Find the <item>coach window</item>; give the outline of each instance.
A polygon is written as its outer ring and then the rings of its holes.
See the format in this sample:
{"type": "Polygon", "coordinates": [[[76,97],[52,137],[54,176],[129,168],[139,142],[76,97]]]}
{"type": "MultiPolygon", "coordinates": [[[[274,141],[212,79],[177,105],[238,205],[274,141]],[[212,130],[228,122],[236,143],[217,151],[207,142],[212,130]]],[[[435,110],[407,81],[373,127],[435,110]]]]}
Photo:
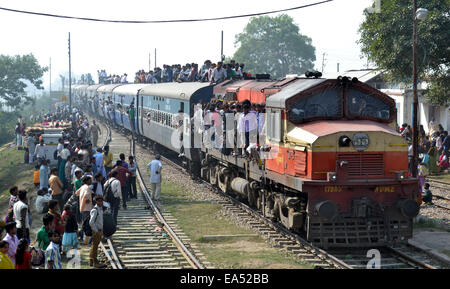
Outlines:
{"type": "Polygon", "coordinates": [[[184,112],[184,102],[180,102],[180,110],[184,112]]]}

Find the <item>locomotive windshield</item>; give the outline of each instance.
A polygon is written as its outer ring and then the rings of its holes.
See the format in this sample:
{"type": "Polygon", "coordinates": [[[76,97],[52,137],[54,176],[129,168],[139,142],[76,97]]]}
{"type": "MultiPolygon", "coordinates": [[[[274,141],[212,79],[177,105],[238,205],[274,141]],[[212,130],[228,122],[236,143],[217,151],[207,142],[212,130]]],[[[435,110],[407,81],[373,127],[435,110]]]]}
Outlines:
{"type": "Polygon", "coordinates": [[[373,96],[363,92],[353,89],[349,89],[347,93],[347,110],[350,117],[357,118],[364,118],[369,117],[381,120],[388,120],[390,117],[390,106],[379,99],[373,96]]]}
{"type": "Polygon", "coordinates": [[[304,120],[309,119],[323,117],[332,117],[330,118],[342,117],[341,104],[341,97],[336,89],[328,89],[311,95],[303,98],[294,104],[290,110],[289,115],[290,120],[295,123],[303,122],[304,120]]]}

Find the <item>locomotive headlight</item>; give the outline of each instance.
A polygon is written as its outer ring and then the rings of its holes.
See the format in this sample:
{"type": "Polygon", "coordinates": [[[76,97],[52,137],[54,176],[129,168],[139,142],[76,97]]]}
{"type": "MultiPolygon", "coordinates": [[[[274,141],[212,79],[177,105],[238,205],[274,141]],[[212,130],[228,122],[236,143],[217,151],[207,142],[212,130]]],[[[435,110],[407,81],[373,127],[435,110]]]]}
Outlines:
{"type": "Polygon", "coordinates": [[[337,180],[337,176],[336,172],[328,172],[327,175],[327,180],[329,181],[336,182],[337,180]]]}
{"type": "Polygon", "coordinates": [[[395,176],[397,180],[401,181],[405,179],[405,177],[403,172],[395,172],[395,176]]]}
{"type": "Polygon", "coordinates": [[[353,136],[352,141],[353,145],[357,151],[363,151],[367,149],[370,143],[370,141],[368,135],[365,133],[357,133],[353,136]]]}

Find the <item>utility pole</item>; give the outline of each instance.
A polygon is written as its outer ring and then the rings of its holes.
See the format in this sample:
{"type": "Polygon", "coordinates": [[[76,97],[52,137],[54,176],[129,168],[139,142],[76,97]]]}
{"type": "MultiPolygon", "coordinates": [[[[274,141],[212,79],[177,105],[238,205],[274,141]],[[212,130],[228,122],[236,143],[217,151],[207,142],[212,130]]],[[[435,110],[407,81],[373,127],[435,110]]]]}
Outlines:
{"type": "Polygon", "coordinates": [[[223,31],[222,29],[221,34],[221,55],[220,57],[223,62],[225,58],[225,57],[223,53],[223,34],[224,36],[223,31]]]}
{"type": "Polygon", "coordinates": [[[157,65],[156,56],[157,58],[156,49],[155,47],[155,62],[154,66],[156,67],[157,65]]]}
{"type": "Polygon", "coordinates": [[[51,75],[51,58],[50,56],[49,67],[50,78],[49,89],[49,94],[51,97],[51,90],[52,92],[51,88],[51,84],[52,80],[51,75]]]}
{"type": "Polygon", "coordinates": [[[337,63],[337,72],[339,72],[339,67],[340,63],[337,63]]]}
{"type": "Polygon", "coordinates": [[[149,71],[151,71],[151,55],[149,52],[149,71]]]}
{"type": "Polygon", "coordinates": [[[70,33],[69,31],[68,38],[68,46],[69,64],[69,110],[71,113],[72,109],[72,103],[71,86],[72,79],[71,76],[71,48],[70,37],[70,33]]]}
{"type": "Polygon", "coordinates": [[[323,53],[322,67],[322,71],[321,71],[323,75],[325,64],[325,57],[326,53],[323,53]]]}
{"type": "Polygon", "coordinates": [[[413,0],[413,50],[413,109],[413,155],[412,172],[413,178],[417,177],[418,155],[418,116],[417,118],[418,110],[418,106],[417,83],[417,77],[418,79],[417,72],[417,21],[416,17],[417,5],[417,0],[413,0]]]}

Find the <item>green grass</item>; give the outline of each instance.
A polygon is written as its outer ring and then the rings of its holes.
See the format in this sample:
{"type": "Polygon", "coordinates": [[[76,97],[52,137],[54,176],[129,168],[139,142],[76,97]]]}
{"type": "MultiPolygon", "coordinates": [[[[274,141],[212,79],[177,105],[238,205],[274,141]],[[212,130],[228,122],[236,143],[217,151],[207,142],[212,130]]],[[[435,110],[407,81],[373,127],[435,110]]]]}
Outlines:
{"type": "Polygon", "coordinates": [[[6,145],[0,149],[0,208],[3,214],[3,210],[5,203],[5,201],[9,199],[9,188],[15,185],[21,189],[25,189],[29,190],[34,187],[33,182],[33,173],[34,167],[30,164],[24,164],[24,150],[19,150],[15,147],[10,147],[6,145]]]}
{"type": "Polygon", "coordinates": [[[440,252],[450,257],[450,250],[445,249],[447,250],[443,250],[440,252]]]}
{"type": "Polygon", "coordinates": [[[216,268],[257,268],[261,269],[276,268],[311,268],[307,265],[303,264],[293,258],[284,256],[278,249],[269,247],[261,237],[217,238],[219,239],[204,239],[203,236],[208,235],[227,235],[254,234],[253,231],[239,227],[234,223],[222,215],[221,205],[212,203],[193,200],[189,200],[185,191],[172,183],[167,182],[163,182],[162,187],[161,198],[164,209],[168,211],[178,220],[177,223],[206,257],[216,268]]]}
{"type": "Polygon", "coordinates": [[[422,219],[413,224],[413,229],[435,229],[437,230],[450,232],[450,229],[444,229],[436,220],[428,219],[422,219]]]}

